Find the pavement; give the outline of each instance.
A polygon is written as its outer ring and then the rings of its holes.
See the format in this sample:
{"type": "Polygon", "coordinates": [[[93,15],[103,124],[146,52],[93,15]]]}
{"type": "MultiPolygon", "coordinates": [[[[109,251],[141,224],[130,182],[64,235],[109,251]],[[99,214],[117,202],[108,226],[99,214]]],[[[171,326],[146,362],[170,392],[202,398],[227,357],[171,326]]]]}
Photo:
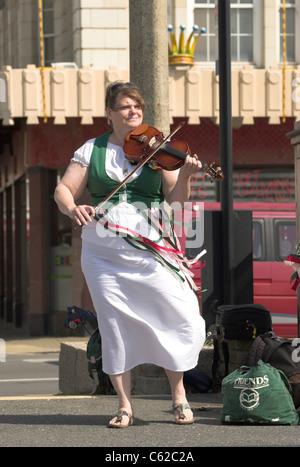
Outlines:
{"type": "Polygon", "coordinates": [[[44,337],[22,338],[5,338],[6,350],[7,355],[14,355],[42,353],[58,353],[60,350],[60,346],[62,342],[87,342],[89,337],[64,336],[66,337],[44,337]]]}
{"type": "MultiPolygon", "coordinates": [[[[188,395],[189,402],[194,413],[195,423],[191,425],[179,426],[174,423],[171,408],[171,397],[166,395],[133,396],[133,404],[135,416],[135,425],[126,429],[109,429],[107,424],[117,410],[117,399],[116,395],[78,396],[67,396],[59,394],[51,394],[30,396],[0,397],[0,447],[102,447],[97,453],[98,459],[107,462],[127,462],[140,465],[151,462],[183,461],[195,462],[203,459],[203,447],[300,447],[300,426],[252,426],[222,425],[220,418],[222,406],[222,393],[193,393],[188,395]]],[[[87,338],[69,337],[43,337],[28,339],[7,339],[6,344],[6,353],[10,355],[59,352],[61,342],[87,340],[87,338]]]]}

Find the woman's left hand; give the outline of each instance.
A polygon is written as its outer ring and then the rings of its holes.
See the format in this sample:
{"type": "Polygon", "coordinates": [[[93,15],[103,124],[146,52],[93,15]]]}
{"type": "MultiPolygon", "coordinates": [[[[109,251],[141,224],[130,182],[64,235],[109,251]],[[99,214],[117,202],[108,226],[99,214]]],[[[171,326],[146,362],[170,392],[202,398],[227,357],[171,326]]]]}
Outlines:
{"type": "Polygon", "coordinates": [[[187,177],[187,178],[199,171],[202,167],[202,163],[201,162],[196,154],[190,156],[188,155],[187,154],[184,165],[181,167],[180,171],[180,175],[183,176],[187,177]]]}
{"type": "Polygon", "coordinates": [[[189,200],[190,194],[190,177],[194,174],[198,172],[202,168],[202,164],[197,155],[195,154],[192,156],[187,155],[184,162],[183,166],[179,169],[175,171],[169,171],[163,170],[163,191],[165,198],[170,205],[174,202],[179,202],[183,206],[185,202],[189,200]]]}

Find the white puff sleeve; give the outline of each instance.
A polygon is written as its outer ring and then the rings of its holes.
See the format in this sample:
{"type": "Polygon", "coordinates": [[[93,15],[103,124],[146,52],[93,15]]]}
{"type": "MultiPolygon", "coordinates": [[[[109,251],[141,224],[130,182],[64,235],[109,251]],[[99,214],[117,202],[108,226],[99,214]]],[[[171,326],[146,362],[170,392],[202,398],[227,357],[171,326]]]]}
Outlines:
{"type": "Polygon", "coordinates": [[[80,163],[82,165],[86,167],[89,167],[91,155],[93,150],[94,144],[96,138],[94,138],[89,140],[85,143],[78,149],[75,152],[73,157],[71,161],[80,163]]]}

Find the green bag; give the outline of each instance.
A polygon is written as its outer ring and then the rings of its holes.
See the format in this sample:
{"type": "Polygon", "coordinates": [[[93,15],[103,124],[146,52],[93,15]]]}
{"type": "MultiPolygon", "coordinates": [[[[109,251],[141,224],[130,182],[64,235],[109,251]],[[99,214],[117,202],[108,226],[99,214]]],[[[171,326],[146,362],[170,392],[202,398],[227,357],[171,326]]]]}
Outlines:
{"type": "Polygon", "coordinates": [[[95,389],[92,394],[107,394],[111,392],[111,384],[108,375],[102,371],[102,355],[101,338],[100,333],[98,327],[90,338],[87,345],[87,351],[88,371],[90,376],[93,380],[95,384],[95,389]]]}
{"type": "Polygon", "coordinates": [[[225,377],[222,382],[223,406],[221,414],[221,422],[224,424],[259,424],[282,425],[298,425],[299,421],[299,416],[295,409],[294,404],[289,389],[289,383],[287,378],[284,373],[271,366],[259,360],[256,366],[250,367],[243,366],[225,377]]]}

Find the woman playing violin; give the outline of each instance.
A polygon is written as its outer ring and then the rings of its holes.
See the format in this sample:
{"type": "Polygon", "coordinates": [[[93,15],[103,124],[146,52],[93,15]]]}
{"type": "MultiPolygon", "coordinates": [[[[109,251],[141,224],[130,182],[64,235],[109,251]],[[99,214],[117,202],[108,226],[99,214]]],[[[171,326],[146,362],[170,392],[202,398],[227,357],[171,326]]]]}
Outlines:
{"type": "Polygon", "coordinates": [[[133,424],[134,419],[131,398],[131,369],[138,365],[146,363],[154,364],[164,368],[170,384],[175,422],[179,424],[193,423],[193,414],[188,403],[183,382],[183,372],[195,367],[205,338],[205,323],[200,315],[198,301],[178,257],[162,237],[157,222],[151,222],[152,218],[160,219],[161,205],[164,199],[171,205],[175,203],[182,205],[190,198],[190,177],[203,167],[196,155],[186,157],[184,164],[178,171],[154,170],[146,164],[135,172],[126,184],[110,201],[100,217],[95,218],[95,208],[135,167],[125,156],[123,148],[126,135],[142,124],[145,103],[137,88],[131,83],[116,82],[109,85],[106,92],[106,114],[113,131],[88,141],[75,152],[65,173],[55,191],[55,199],[60,210],[71,218],[78,226],[82,225],[82,269],[86,279],[96,312],[102,341],[103,371],[109,375],[119,400],[118,414],[109,422],[109,427],[124,428],[133,424]],[[75,204],[87,187],[91,196],[91,204],[75,204]]]}

